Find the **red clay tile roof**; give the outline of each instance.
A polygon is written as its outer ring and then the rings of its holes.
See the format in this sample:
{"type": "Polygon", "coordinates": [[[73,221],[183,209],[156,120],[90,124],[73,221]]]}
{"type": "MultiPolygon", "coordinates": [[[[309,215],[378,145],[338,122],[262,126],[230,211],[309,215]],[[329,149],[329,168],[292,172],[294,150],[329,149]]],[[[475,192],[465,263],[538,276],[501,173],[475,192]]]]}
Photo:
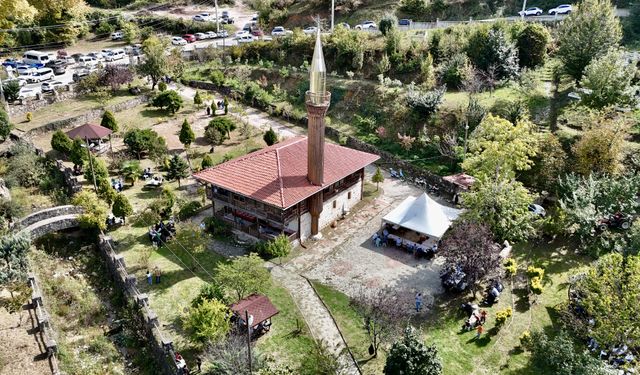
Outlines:
{"type": "Polygon", "coordinates": [[[244,319],[245,317],[245,309],[248,313],[248,314],[253,316],[253,324],[256,325],[270,318],[279,313],[279,312],[266,295],[253,294],[231,305],[230,309],[244,319]]]}
{"type": "Polygon", "coordinates": [[[91,140],[104,138],[113,132],[109,129],[100,125],[87,123],[77,127],[65,133],[72,139],[80,139],[82,140],[89,139],[91,140]]]}
{"type": "Polygon", "coordinates": [[[307,137],[295,137],[274,145],[194,174],[196,179],[280,208],[287,208],[309,197],[315,193],[353,173],[379,159],[379,156],[372,154],[325,142],[324,178],[323,187],[312,185],[307,178],[307,137]]]}

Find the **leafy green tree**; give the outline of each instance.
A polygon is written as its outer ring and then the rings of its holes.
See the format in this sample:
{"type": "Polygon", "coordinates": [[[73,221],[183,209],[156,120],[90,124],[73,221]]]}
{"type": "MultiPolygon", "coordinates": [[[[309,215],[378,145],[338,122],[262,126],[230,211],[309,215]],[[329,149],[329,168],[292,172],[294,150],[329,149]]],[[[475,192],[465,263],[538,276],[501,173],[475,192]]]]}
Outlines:
{"type": "Polygon", "coordinates": [[[381,171],[380,166],[376,167],[376,171],[374,175],[372,177],[372,182],[376,183],[376,192],[379,188],[379,183],[384,182],[384,176],[381,171]]]}
{"type": "Polygon", "coordinates": [[[112,205],[115,199],[118,194],[111,184],[108,178],[102,178],[97,180],[96,179],[97,189],[97,194],[99,198],[106,202],[109,206],[112,205]]]}
{"type": "Polygon", "coordinates": [[[534,217],[528,209],[528,205],[532,203],[534,198],[520,182],[509,179],[494,179],[481,177],[476,182],[469,193],[462,194],[462,199],[467,210],[462,214],[462,218],[488,225],[498,239],[513,242],[526,240],[535,233],[534,222],[534,217]]]}
{"type": "Polygon", "coordinates": [[[139,179],[142,173],[142,169],[139,161],[135,160],[130,160],[122,163],[120,167],[120,173],[123,177],[125,181],[131,181],[131,185],[134,187],[135,181],[139,179]]]}
{"type": "Polygon", "coordinates": [[[230,139],[230,132],[234,131],[237,127],[234,121],[227,117],[216,117],[209,122],[206,129],[211,128],[215,128],[223,134],[227,136],[227,139],[230,139]]]}
{"type": "Polygon", "coordinates": [[[168,86],[165,81],[160,81],[158,84],[158,90],[161,92],[165,92],[167,90],[168,86]]]}
{"type": "Polygon", "coordinates": [[[4,286],[19,281],[23,281],[29,269],[27,256],[31,244],[27,235],[5,235],[0,238],[0,285],[4,286]]]}
{"type": "Polygon", "coordinates": [[[226,297],[224,291],[222,287],[215,283],[207,283],[202,286],[198,294],[191,302],[191,306],[195,307],[199,305],[208,300],[217,300],[227,304],[226,297]]]}
{"type": "Polygon", "coordinates": [[[567,333],[562,331],[554,337],[550,337],[542,331],[532,333],[528,346],[531,351],[531,362],[536,369],[542,374],[567,375],[589,374],[598,375],[605,375],[609,373],[604,367],[601,361],[590,355],[588,351],[577,350],[575,345],[567,333]]]}
{"type": "Polygon", "coordinates": [[[142,48],[145,56],[145,58],[142,63],[137,66],[138,72],[143,76],[148,77],[151,81],[153,90],[160,79],[168,74],[169,66],[165,52],[166,48],[166,43],[162,41],[156,36],[153,36],[144,41],[142,48]]]}
{"type": "Polygon", "coordinates": [[[81,228],[96,230],[106,230],[106,220],[108,216],[108,206],[102,201],[98,197],[93,191],[83,190],[75,195],[71,202],[75,205],[82,207],[85,211],[77,218],[81,228]]]}
{"type": "Polygon", "coordinates": [[[585,69],[584,75],[580,83],[583,88],[589,90],[581,94],[581,103],[592,108],[601,108],[609,106],[632,106],[636,104],[635,92],[636,88],[632,86],[632,82],[635,76],[636,68],[635,63],[629,63],[621,50],[613,49],[593,59],[585,69]]]}
{"type": "Polygon", "coordinates": [[[34,149],[31,145],[21,142],[12,145],[8,152],[12,156],[8,160],[4,177],[8,186],[36,187],[41,184],[47,173],[44,162],[46,159],[37,155],[34,149]]]}
{"type": "Polygon", "coordinates": [[[574,6],[572,13],[561,22],[558,31],[558,42],[559,46],[557,54],[563,64],[564,70],[577,81],[581,79],[585,69],[593,59],[606,53],[609,49],[618,45],[622,36],[621,25],[609,0],[584,0],[574,6]]]}
{"type": "Polygon", "coordinates": [[[503,30],[499,28],[495,28],[479,27],[470,38],[467,49],[467,54],[474,66],[486,73],[492,72],[497,80],[507,80],[515,77],[518,73],[518,57],[516,48],[507,38],[503,30]]]}
{"type": "Polygon", "coordinates": [[[438,375],[442,374],[443,369],[437,349],[434,345],[428,346],[421,341],[414,328],[409,326],[405,330],[404,336],[401,341],[396,341],[392,346],[387,357],[384,369],[384,375],[438,375]]]}
{"type": "Polygon", "coordinates": [[[166,142],[163,137],[159,136],[158,133],[150,129],[132,129],[125,133],[123,141],[131,153],[136,155],[139,160],[143,154],[149,154],[152,158],[166,154],[167,150],[166,142]]]}
{"type": "Polygon", "coordinates": [[[434,62],[433,58],[429,52],[421,63],[420,67],[420,71],[422,80],[422,86],[429,90],[436,86],[436,70],[434,66],[434,62]]]}
{"type": "Polygon", "coordinates": [[[263,139],[267,146],[270,146],[278,142],[278,137],[275,131],[270,127],[269,130],[267,130],[263,136],[263,139]]]}
{"type": "Polygon", "coordinates": [[[438,67],[438,74],[441,81],[449,87],[457,89],[461,88],[464,84],[472,75],[472,69],[468,57],[463,53],[457,53],[442,62],[438,67]]]}
{"type": "Polygon", "coordinates": [[[583,175],[587,175],[594,172],[598,173],[617,174],[622,170],[622,162],[628,126],[625,122],[617,119],[606,119],[597,126],[593,126],[582,133],[580,139],[573,145],[572,149],[575,158],[574,169],[579,173],[583,175]]]}
{"type": "Polygon", "coordinates": [[[227,306],[223,303],[215,299],[210,300],[205,300],[197,306],[191,307],[186,315],[182,317],[183,326],[191,335],[192,340],[198,344],[202,345],[208,342],[216,342],[224,339],[230,330],[231,326],[229,320],[231,315],[227,306]]]}
{"type": "Polygon", "coordinates": [[[133,214],[133,209],[130,203],[124,194],[117,194],[114,200],[112,210],[114,216],[123,218],[124,219],[132,214],[133,214]]]}
{"type": "Polygon", "coordinates": [[[485,176],[490,177],[511,178],[515,177],[515,172],[530,169],[533,164],[532,158],[536,156],[538,147],[538,138],[534,131],[533,125],[528,121],[519,121],[514,125],[504,119],[488,114],[472,133],[468,143],[469,151],[462,165],[463,169],[475,177],[485,176]]]}
{"type": "Polygon", "coordinates": [[[88,153],[86,146],[82,140],[78,139],[73,139],[72,146],[69,155],[70,160],[72,161],[74,165],[83,165],[85,159],[87,159],[88,153]]]}
{"type": "Polygon", "coordinates": [[[548,46],[551,39],[550,33],[545,26],[537,23],[529,22],[518,34],[516,40],[516,45],[518,53],[520,67],[533,68],[544,65],[545,59],[546,59],[548,46]]]}
{"type": "Polygon", "coordinates": [[[181,127],[181,129],[179,135],[179,139],[182,144],[187,148],[195,141],[195,134],[192,129],[187,119],[185,119],[181,127]]]}
{"type": "Polygon", "coordinates": [[[117,132],[119,129],[116,119],[112,112],[108,110],[105,110],[100,125],[113,131],[113,132],[117,132]]]}
{"type": "Polygon", "coordinates": [[[251,254],[246,256],[238,257],[229,263],[222,263],[217,266],[214,276],[214,280],[217,284],[222,285],[229,294],[231,294],[239,300],[253,293],[258,293],[263,291],[270,285],[271,281],[269,271],[263,267],[264,261],[256,254],[251,254]]]}
{"type": "Polygon", "coordinates": [[[167,176],[168,179],[177,179],[179,188],[181,185],[181,179],[189,177],[189,167],[187,162],[178,155],[174,155],[170,160],[169,165],[167,176]]]}
{"type": "Polygon", "coordinates": [[[20,92],[20,85],[18,81],[16,80],[12,80],[7,83],[3,84],[3,91],[5,98],[8,102],[13,102],[17,100],[18,100],[20,92]]]}
{"type": "Polygon", "coordinates": [[[287,236],[282,233],[273,239],[268,241],[265,246],[265,253],[272,257],[276,257],[280,258],[285,257],[290,253],[292,249],[292,245],[287,236]]]}
{"type": "Polygon", "coordinates": [[[136,23],[132,22],[126,22],[121,25],[121,29],[124,35],[124,40],[129,44],[131,44],[135,42],[140,36],[140,29],[136,23]]]}
{"type": "Polygon", "coordinates": [[[109,172],[106,163],[102,159],[98,159],[92,155],[84,161],[83,167],[84,173],[84,178],[89,182],[93,183],[95,177],[96,182],[101,179],[107,179],[109,176],[109,172]]]}
{"type": "Polygon", "coordinates": [[[214,165],[213,160],[209,154],[205,154],[201,162],[201,169],[204,169],[212,167],[214,165]]]}
{"type": "Polygon", "coordinates": [[[540,190],[544,190],[550,192],[554,192],[558,182],[558,177],[563,175],[566,170],[567,155],[556,135],[550,132],[541,136],[539,142],[539,149],[537,155],[532,158],[533,164],[532,168],[528,171],[524,177],[525,185],[532,186],[540,190]]]}
{"type": "Polygon", "coordinates": [[[397,27],[398,21],[398,20],[396,16],[390,13],[386,13],[383,17],[379,22],[379,26],[378,27],[383,36],[386,36],[389,31],[397,27]]]}
{"type": "Polygon", "coordinates": [[[208,127],[206,128],[205,129],[205,137],[212,145],[211,153],[212,152],[213,152],[215,146],[222,145],[223,143],[226,138],[225,134],[223,133],[218,129],[214,127],[208,127]]]}
{"type": "Polygon", "coordinates": [[[4,141],[5,140],[6,140],[10,133],[13,128],[13,124],[10,121],[8,114],[1,108],[0,109],[0,137],[2,137],[4,141]]]}
{"type": "Polygon", "coordinates": [[[194,104],[199,108],[202,106],[203,102],[203,101],[200,95],[199,91],[196,91],[195,95],[194,96],[194,104]]]}
{"type": "Polygon", "coordinates": [[[152,104],[154,107],[158,107],[162,109],[166,108],[171,114],[175,114],[182,107],[183,103],[182,97],[174,90],[168,90],[160,93],[153,99],[152,104]]]}
{"type": "Polygon", "coordinates": [[[73,147],[73,142],[63,131],[59,129],[60,130],[56,130],[52,136],[51,143],[52,149],[53,149],[66,155],[70,154],[73,147]]]}

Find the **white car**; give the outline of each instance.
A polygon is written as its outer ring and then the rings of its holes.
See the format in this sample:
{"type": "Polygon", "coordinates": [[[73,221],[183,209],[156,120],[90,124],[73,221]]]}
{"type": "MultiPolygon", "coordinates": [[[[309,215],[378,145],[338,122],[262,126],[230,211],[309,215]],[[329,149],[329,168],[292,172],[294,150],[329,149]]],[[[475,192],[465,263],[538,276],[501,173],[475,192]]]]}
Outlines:
{"type": "Polygon", "coordinates": [[[18,75],[25,76],[34,74],[37,72],[37,68],[29,66],[24,65],[16,67],[16,70],[18,74],[18,75]]]}
{"type": "Polygon", "coordinates": [[[171,40],[171,44],[174,45],[178,46],[187,45],[187,41],[181,37],[177,37],[173,36],[171,40]]]}
{"type": "Polygon", "coordinates": [[[251,36],[250,32],[245,30],[239,30],[241,31],[237,31],[234,35],[234,39],[239,39],[246,36],[251,36]]]}
{"type": "Polygon", "coordinates": [[[91,56],[80,56],[78,59],[78,63],[80,66],[87,67],[94,67],[98,65],[98,60],[95,58],[91,56]]]}
{"type": "Polygon", "coordinates": [[[194,21],[203,22],[209,21],[211,16],[210,13],[202,13],[195,15],[193,18],[194,21]]]}
{"type": "Polygon", "coordinates": [[[566,4],[551,9],[547,12],[551,15],[567,14],[571,13],[572,9],[572,5],[566,4]]]}
{"type": "Polygon", "coordinates": [[[111,50],[107,55],[106,53],[105,60],[108,61],[114,61],[118,60],[123,59],[126,57],[126,52],[122,49],[113,49],[115,50],[111,50]]]}
{"type": "Polygon", "coordinates": [[[23,100],[29,98],[36,97],[36,95],[41,93],[41,90],[38,88],[22,88],[19,93],[17,98],[23,100]]]}
{"type": "Polygon", "coordinates": [[[310,35],[313,34],[317,33],[318,28],[314,26],[311,26],[304,29],[303,28],[303,33],[310,35]]]}
{"type": "Polygon", "coordinates": [[[217,33],[216,38],[227,38],[229,35],[227,31],[225,30],[221,30],[217,33]]]}
{"type": "Polygon", "coordinates": [[[289,35],[294,33],[290,30],[288,30],[281,26],[277,26],[272,30],[271,35],[275,37],[278,36],[284,36],[289,35]]]}
{"type": "Polygon", "coordinates": [[[198,40],[203,40],[208,39],[208,36],[204,33],[198,32],[200,33],[195,33],[194,35],[197,41],[198,40]]]}
{"type": "Polygon", "coordinates": [[[248,35],[244,35],[236,39],[239,44],[242,43],[247,43],[254,42],[255,40],[254,36],[250,34],[246,34],[248,35]]]}
{"type": "MultiPolygon", "coordinates": [[[[106,60],[105,59],[105,54],[102,52],[90,52],[92,53],[88,53],[87,56],[95,58],[98,62],[106,60]]],[[[105,51],[109,51],[111,50],[107,50],[105,51]]]]}
{"type": "Polygon", "coordinates": [[[361,30],[376,29],[377,29],[377,26],[375,22],[373,21],[365,21],[360,24],[355,26],[355,29],[361,30]]]}
{"type": "MultiPolygon", "coordinates": [[[[217,37],[217,34],[215,32],[211,31],[204,33],[206,35],[206,39],[213,39],[217,37]]],[[[197,39],[197,35],[196,33],[196,37],[197,39]]]]}
{"type": "Polygon", "coordinates": [[[535,7],[530,7],[532,8],[528,8],[523,11],[518,12],[519,15],[522,16],[539,16],[543,14],[543,10],[541,8],[535,7]]]}
{"type": "Polygon", "coordinates": [[[37,71],[34,75],[30,76],[31,78],[30,82],[40,82],[49,80],[53,79],[55,75],[52,69],[50,68],[42,68],[37,70],[37,71]]]}
{"type": "Polygon", "coordinates": [[[62,82],[58,81],[50,81],[48,82],[43,82],[41,86],[41,90],[43,93],[48,92],[52,92],[59,87],[64,85],[62,82]]]}
{"type": "Polygon", "coordinates": [[[121,31],[117,31],[112,33],[111,34],[111,40],[115,41],[120,40],[122,40],[124,37],[124,33],[121,31]]]}

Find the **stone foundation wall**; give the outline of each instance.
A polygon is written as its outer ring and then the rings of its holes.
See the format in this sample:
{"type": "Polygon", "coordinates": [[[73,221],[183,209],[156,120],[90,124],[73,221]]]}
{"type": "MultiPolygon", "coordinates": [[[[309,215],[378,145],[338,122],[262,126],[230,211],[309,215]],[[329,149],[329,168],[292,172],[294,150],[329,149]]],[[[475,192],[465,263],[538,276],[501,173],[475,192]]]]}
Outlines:
{"type": "Polygon", "coordinates": [[[74,98],[79,94],[73,90],[71,85],[65,85],[58,89],[56,94],[39,94],[34,98],[19,100],[15,103],[9,104],[7,107],[7,111],[10,116],[17,116],[22,114],[26,115],[26,113],[36,111],[49,105],[54,103],[74,98]]]}

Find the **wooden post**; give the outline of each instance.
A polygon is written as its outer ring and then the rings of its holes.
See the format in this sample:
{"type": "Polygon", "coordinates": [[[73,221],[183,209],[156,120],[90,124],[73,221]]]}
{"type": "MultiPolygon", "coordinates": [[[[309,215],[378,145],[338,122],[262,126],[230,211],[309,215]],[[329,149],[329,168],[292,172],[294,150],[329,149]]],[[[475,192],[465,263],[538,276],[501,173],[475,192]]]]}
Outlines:
{"type": "Polygon", "coordinates": [[[251,375],[252,371],[252,367],[251,350],[251,328],[249,324],[249,317],[248,312],[249,311],[245,310],[245,320],[247,327],[247,344],[248,356],[249,372],[251,375]]]}

